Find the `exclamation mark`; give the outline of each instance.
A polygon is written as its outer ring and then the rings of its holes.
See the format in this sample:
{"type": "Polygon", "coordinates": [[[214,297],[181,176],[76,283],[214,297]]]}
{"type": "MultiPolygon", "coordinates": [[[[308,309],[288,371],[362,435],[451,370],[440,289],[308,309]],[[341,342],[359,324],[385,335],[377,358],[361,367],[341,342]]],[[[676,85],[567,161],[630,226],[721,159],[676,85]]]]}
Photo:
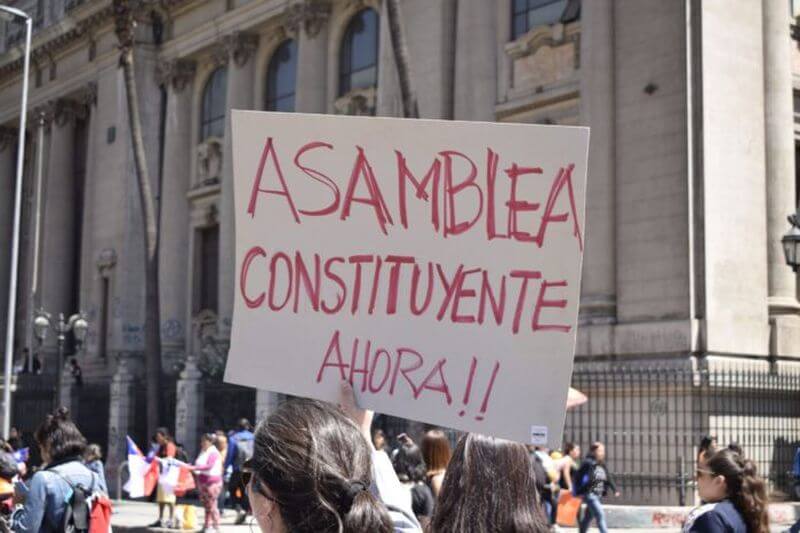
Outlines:
{"type": "MultiPolygon", "coordinates": [[[[466,408],[468,404],[470,397],[471,390],[476,370],[477,362],[477,358],[473,356],[470,367],[468,379],[462,402],[466,408]]],[[[464,416],[466,411],[464,410],[459,411],[459,416],[464,416]]]]}
{"type": "Polygon", "coordinates": [[[484,419],[484,415],[486,412],[488,405],[489,398],[499,369],[499,362],[496,362],[484,396],[483,401],[480,408],[480,414],[474,418],[480,421],[484,419]]]}

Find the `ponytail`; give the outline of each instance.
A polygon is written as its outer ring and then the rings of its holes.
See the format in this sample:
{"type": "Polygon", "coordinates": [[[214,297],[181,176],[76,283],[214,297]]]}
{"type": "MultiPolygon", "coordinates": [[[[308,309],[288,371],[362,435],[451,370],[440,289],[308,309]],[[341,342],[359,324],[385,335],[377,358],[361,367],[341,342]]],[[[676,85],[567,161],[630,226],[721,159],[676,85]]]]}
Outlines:
{"type": "Polygon", "coordinates": [[[764,481],[757,473],[757,467],[752,461],[743,459],[739,454],[729,449],[722,449],[713,454],[708,460],[707,465],[714,474],[724,476],[728,490],[728,497],[742,516],[746,524],[748,533],[769,533],[769,519],[768,515],[766,485],[764,481]]]}
{"type": "Polygon", "coordinates": [[[738,492],[730,494],[730,499],[742,515],[747,526],[748,532],[757,533],[769,533],[769,520],[768,516],[766,486],[764,480],[757,475],[757,467],[751,460],[744,460],[742,466],[742,475],[741,488],[738,492]]]}
{"type": "Polygon", "coordinates": [[[342,533],[354,533],[393,532],[393,526],[390,518],[385,508],[379,503],[367,488],[358,492],[353,499],[350,508],[343,517],[343,528],[342,533]]]}

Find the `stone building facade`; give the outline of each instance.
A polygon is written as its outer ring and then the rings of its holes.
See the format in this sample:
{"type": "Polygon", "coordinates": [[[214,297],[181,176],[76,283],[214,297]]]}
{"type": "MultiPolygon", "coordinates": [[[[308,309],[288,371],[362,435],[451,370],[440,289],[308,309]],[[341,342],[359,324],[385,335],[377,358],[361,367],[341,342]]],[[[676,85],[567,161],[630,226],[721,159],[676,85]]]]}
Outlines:
{"type": "MultiPolygon", "coordinates": [[[[800,53],[790,37],[791,14],[785,1],[761,0],[403,0],[402,13],[422,118],[591,125],[585,251],[576,370],[633,369],[655,364],[678,369],[745,367],[766,374],[798,373],[800,318],[796,277],[784,262],[779,241],[797,204],[793,90],[800,90],[800,53]]],[[[253,416],[267,411],[275,400],[269,393],[229,389],[218,383],[230,333],[234,280],[232,172],[229,109],[246,109],[398,116],[403,109],[382,0],[143,0],[139,14],[136,70],[149,170],[158,199],[161,245],[160,268],[163,363],[177,435],[192,448],[203,425],[228,423],[239,407],[253,416]]],[[[63,395],[87,424],[103,421],[93,435],[108,443],[111,470],[120,458],[125,432],[140,435],[144,306],[143,235],[124,91],[109,0],[30,0],[11,3],[35,15],[23,216],[20,289],[17,309],[16,348],[36,347],[30,320],[34,310],[88,314],[91,334],[79,355],[86,385],[78,392],[67,375],[63,395]],[[39,272],[34,293],[34,261],[37,189],[41,194],[39,272]],[[41,157],[41,188],[35,185],[41,157]]],[[[9,250],[21,68],[21,25],[6,22],[0,31],[0,249],[9,250]]],[[[638,395],[643,418],[670,407],[679,395],[630,390],[618,385],[613,401],[624,403],[638,395]]],[[[17,397],[54,380],[55,342],[52,335],[41,346],[45,376],[19,379],[17,397]]],[[[725,418],[706,417],[686,431],[725,432],[725,418]]],[[[780,438],[792,444],[800,440],[799,413],[792,412],[780,438]]],[[[640,452],[691,456],[691,445],[680,451],[664,440],[640,452]]],[[[630,501],[673,501],[669,492],[628,494],[630,501]]],[[[626,432],[624,420],[610,416],[605,432],[626,432]]],[[[0,280],[8,279],[9,255],[0,254],[0,280]]],[[[620,455],[626,444],[620,440],[609,452],[620,455]]]]}

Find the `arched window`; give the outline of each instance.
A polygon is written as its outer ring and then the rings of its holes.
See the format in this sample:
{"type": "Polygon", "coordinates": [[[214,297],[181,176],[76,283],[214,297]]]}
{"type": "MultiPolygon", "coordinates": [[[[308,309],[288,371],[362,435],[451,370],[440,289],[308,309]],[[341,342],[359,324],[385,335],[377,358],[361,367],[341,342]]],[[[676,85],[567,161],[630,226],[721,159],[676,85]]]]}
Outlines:
{"type": "Polygon", "coordinates": [[[227,72],[225,67],[220,67],[213,72],[206,83],[203,93],[202,105],[200,139],[202,141],[210,137],[223,137],[225,132],[226,106],[227,72]]]}
{"type": "Polygon", "coordinates": [[[339,77],[339,95],[344,95],[352,90],[373,87],[377,85],[378,68],[378,51],[379,17],[374,9],[364,9],[356,14],[351,20],[344,34],[340,50],[339,77]]]}
{"type": "Polygon", "coordinates": [[[295,40],[286,40],[275,51],[270,61],[268,68],[266,88],[266,110],[275,111],[293,112],[295,108],[295,94],[297,63],[297,48],[295,40]]]}

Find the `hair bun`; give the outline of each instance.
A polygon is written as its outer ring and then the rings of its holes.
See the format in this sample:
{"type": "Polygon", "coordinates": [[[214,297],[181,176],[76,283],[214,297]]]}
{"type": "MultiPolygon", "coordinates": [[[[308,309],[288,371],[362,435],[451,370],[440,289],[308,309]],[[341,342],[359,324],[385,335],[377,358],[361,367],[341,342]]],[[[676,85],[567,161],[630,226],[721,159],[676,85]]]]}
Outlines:
{"type": "Polygon", "coordinates": [[[369,490],[369,487],[363,482],[359,480],[353,480],[348,482],[346,489],[342,492],[342,497],[340,501],[340,510],[343,514],[347,514],[352,507],[355,500],[360,494],[369,490]]]}
{"type": "Polygon", "coordinates": [[[70,415],[68,407],[63,406],[59,406],[56,410],[53,415],[54,418],[58,420],[66,421],[70,419],[70,415]]]}
{"type": "Polygon", "coordinates": [[[751,460],[745,460],[743,466],[743,472],[745,476],[753,477],[757,476],[757,465],[751,460]]]}

